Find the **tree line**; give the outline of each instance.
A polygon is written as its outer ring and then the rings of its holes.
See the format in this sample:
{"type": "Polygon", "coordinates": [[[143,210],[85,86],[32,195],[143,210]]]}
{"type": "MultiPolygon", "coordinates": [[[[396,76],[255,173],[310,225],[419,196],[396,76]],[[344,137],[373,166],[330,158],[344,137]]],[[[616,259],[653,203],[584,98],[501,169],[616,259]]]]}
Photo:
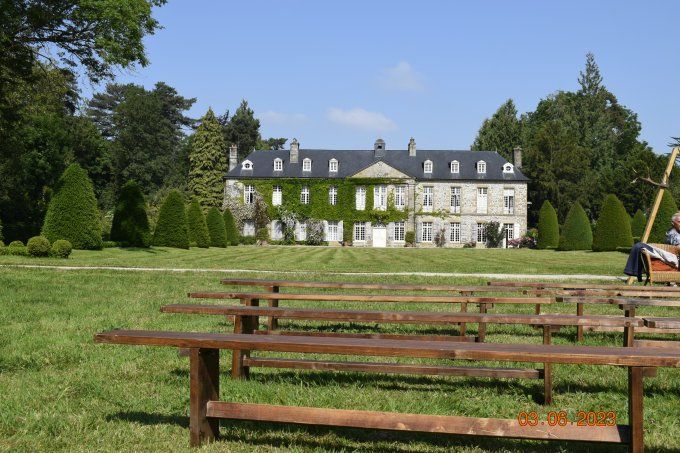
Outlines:
{"type": "MultiPolygon", "coordinates": [[[[587,53],[584,71],[580,71],[578,91],[558,91],[539,101],[535,110],[519,115],[512,99],[505,101],[492,116],[483,122],[472,146],[472,150],[493,150],[512,160],[512,148],[519,146],[523,147],[522,172],[529,177],[529,225],[536,225],[541,207],[546,200],[553,204],[560,220],[564,221],[571,207],[578,202],[583,208],[590,221],[595,221],[607,194],[616,194],[631,215],[639,210],[649,212],[656,190],[653,186],[632,182],[638,175],[658,180],[667,166],[667,157],[655,153],[640,137],[641,125],[636,114],[630,109],[620,104],[614,94],[607,89],[592,53],[587,53]]],[[[680,195],[680,172],[671,172],[670,189],[676,200],[680,195]]],[[[680,139],[674,138],[675,146],[680,146],[680,139]]]]}

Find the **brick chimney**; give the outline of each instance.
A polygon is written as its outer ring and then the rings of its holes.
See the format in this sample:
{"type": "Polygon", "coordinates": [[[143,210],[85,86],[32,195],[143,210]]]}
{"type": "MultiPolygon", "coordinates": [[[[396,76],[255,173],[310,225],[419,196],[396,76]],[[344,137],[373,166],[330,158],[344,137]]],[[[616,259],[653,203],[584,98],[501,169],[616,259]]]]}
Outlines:
{"type": "Polygon", "coordinates": [[[229,149],[229,171],[230,171],[236,167],[238,163],[238,152],[237,154],[238,149],[236,144],[232,144],[229,149]]]}
{"type": "Polygon", "coordinates": [[[291,142],[290,147],[290,163],[294,163],[294,164],[298,163],[299,153],[299,143],[295,137],[291,142]]]}
{"type": "Polygon", "coordinates": [[[515,167],[519,169],[521,169],[522,165],[522,149],[519,145],[513,149],[513,162],[515,167]]]}
{"type": "Polygon", "coordinates": [[[381,158],[385,156],[385,142],[383,139],[379,138],[375,141],[374,146],[374,157],[377,158],[381,158]]]}
{"type": "Polygon", "coordinates": [[[409,156],[411,157],[415,157],[416,155],[416,145],[415,141],[413,137],[411,137],[408,144],[408,148],[409,156]]]}

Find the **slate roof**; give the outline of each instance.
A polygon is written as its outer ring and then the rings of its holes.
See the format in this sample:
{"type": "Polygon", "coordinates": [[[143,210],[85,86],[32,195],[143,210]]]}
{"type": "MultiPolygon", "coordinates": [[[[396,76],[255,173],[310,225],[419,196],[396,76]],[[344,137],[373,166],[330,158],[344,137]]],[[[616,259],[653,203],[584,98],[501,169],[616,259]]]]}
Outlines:
{"type": "Polygon", "coordinates": [[[410,157],[407,150],[385,150],[383,158],[374,158],[374,150],[348,150],[300,149],[298,163],[290,164],[290,150],[255,150],[244,159],[253,162],[253,170],[243,170],[241,161],[236,167],[226,174],[226,179],[253,178],[347,178],[381,161],[417,180],[446,181],[450,180],[487,181],[519,181],[524,182],[530,180],[516,167],[513,173],[503,173],[502,168],[508,161],[496,152],[488,151],[446,150],[417,150],[416,156],[410,157]],[[476,163],[481,160],[485,161],[487,167],[485,175],[476,172],[476,163]],[[429,174],[424,173],[423,165],[426,160],[433,161],[433,172],[429,174]],[[334,158],[338,160],[338,172],[329,172],[329,160],[334,158]],[[312,159],[311,172],[302,172],[304,158],[312,159]],[[459,174],[450,173],[450,163],[453,159],[459,162],[459,174]],[[274,171],[274,161],[277,157],[283,160],[283,171],[274,171]]]}

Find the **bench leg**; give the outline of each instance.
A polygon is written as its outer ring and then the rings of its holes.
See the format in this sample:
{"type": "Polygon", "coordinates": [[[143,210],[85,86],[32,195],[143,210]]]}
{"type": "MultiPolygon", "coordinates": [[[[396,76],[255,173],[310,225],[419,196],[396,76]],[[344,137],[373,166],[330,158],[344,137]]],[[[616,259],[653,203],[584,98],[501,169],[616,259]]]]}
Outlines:
{"type": "MultiPolygon", "coordinates": [[[[624,332],[623,347],[634,347],[634,327],[632,325],[624,327],[624,332]]],[[[631,307],[624,310],[624,317],[635,317],[635,307],[631,307]]]]}
{"type": "MultiPolygon", "coordinates": [[[[484,342],[485,340],[486,328],[486,323],[481,323],[481,321],[478,325],[478,334],[477,341],[480,342],[484,342]]],[[[487,304],[485,303],[480,303],[479,308],[480,314],[484,314],[487,313],[487,304]]]]}
{"type": "MultiPolygon", "coordinates": [[[[552,393],[553,389],[552,380],[552,363],[544,363],[543,375],[544,385],[544,405],[552,405],[552,393]]],[[[551,326],[543,325],[543,344],[547,345],[551,345],[551,326]]]]}
{"type": "MultiPolygon", "coordinates": [[[[459,323],[459,334],[462,338],[466,336],[466,323],[459,323]]],[[[465,302],[460,304],[460,312],[463,313],[467,312],[467,302],[466,304],[465,302]]]]}
{"type": "MultiPolygon", "coordinates": [[[[267,329],[270,331],[278,329],[278,321],[276,317],[269,316],[268,320],[267,329]]],[[[275,293],[279,293],[280,291],[279,286],[272,286],[268,288],[270,292],[275,293]]],[[[268,304],[271,307],[279,307],[278,300],[271,299],[268,304]]]]}
{"type": "Polygon", "coordinates": [[[219,419],[206,417],[207,405],[208,401],[219,401],[219,349],[190,348],[190,443],[191,447],[197,447],[204,443],[213,441],[219,437],[219,419]]]}
{"type": "Polygon", "coordinates": [[[628,404],[629,420],[630,436],[629,451],[632,453],[642,453],[644,449],[643,424],[643,367],[628,367],[628,404]]]}
{"type": "MultiPolygon", "coordinates": [[[[577,326],[577,337],[576,339],[579,343],[583,341],[583,326],[578,325],[580,326],[577,326]]],[[[578,304],[577,302],[577,316],[583,316],[584,310],[584,304],[579,302],[578,304]]]]}

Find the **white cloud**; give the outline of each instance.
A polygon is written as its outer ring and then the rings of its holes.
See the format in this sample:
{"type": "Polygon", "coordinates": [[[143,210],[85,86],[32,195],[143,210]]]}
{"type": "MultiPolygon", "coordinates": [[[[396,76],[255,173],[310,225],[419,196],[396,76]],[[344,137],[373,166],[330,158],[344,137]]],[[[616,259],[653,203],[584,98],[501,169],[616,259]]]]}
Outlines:
{"type": "Polygon", "coordinates": [[[400,61],[396,66],[388,68],[384,70],[380,81],[383,88],[390,90],[398,91],[419,92],[424,90],[424,86],[422,80],[422,75],[414,70],[408,62],[404,61],[400,61]]]}
{"type": "Polygon", "coordinates": [[[397,128],[395,123],[390,119],[381,113],[377,112],[371,112],[361,108],[356,108],[348,110],[344,110],[337,108],[330,108],[327,113],[327,118],[332,122],[339,124],[366,131],[378,132],[395,130],[397,128]]]}
{"type": "Polygon", "coordinates": [[[306,123],[308,119],[306,115],[299,113],[287,113],[272,111],[271,110],[263,113],[260,117],[263,122],[269,124],[294,125],[298,125],[306,123]]]}

